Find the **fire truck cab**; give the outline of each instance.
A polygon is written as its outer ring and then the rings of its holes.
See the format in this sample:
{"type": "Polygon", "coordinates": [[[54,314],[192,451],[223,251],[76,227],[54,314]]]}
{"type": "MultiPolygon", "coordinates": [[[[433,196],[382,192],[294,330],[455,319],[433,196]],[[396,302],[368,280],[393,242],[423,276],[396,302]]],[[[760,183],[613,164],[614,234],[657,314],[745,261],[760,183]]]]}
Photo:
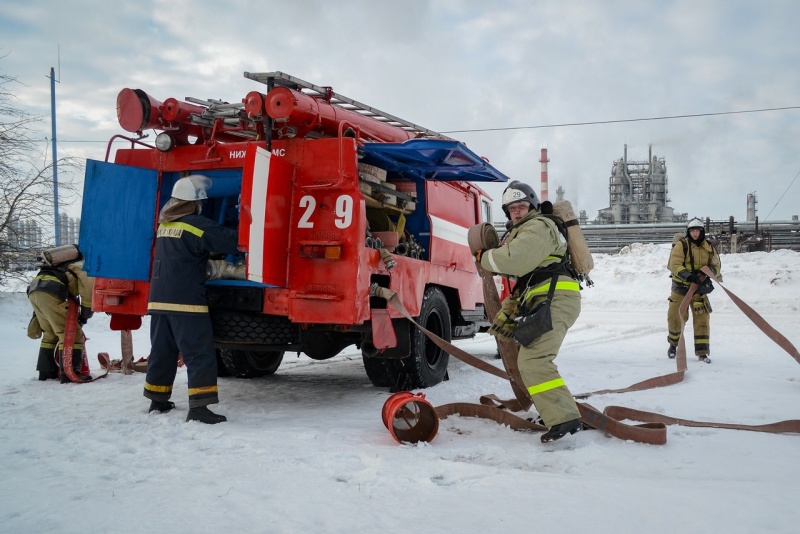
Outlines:
{"type": "Polygon", "coordinates": [[[287,351],[303,352],[312,359],[327,360],[354,343],[361,351],[366,372],[373,385],[384,387],[425,388],[445,380],[449,356],[382,299],[371,295],[373,285],[391,288],[421,325],[447,340],[470,337],[488,324],[484,311],[482,285],[467,244],[467,228],[491,220],[491,198],[475,183],[508,180],[505,176],[459,142],[281,72],[245,73],[245,77],[267,85],[266,93],[252,91],[239,103],[194,99],[157,101],[142,90],[123,89],[117,99],[119,125],[136,136],[117,135],[110,141],[105,161],[87,161],[79,239],[87,273],[96,279],[93,310],[110,313],[112,329],[137,329],[146,313],[152,260],[159,209],[169,200],[173,184],[182,177],[201,173],[213,180],[202,214],[238,231],[241,256],[223,258],[232,266],[244,266],[241,279],[209,279],[205,285],[221,371],[246,379],[275,373],[287,351]],[[121,138],[129,144],[108,161],[112,143],[121,138]],[[158,130],[154,144],[145,143],[143,130],[158,130]]]}

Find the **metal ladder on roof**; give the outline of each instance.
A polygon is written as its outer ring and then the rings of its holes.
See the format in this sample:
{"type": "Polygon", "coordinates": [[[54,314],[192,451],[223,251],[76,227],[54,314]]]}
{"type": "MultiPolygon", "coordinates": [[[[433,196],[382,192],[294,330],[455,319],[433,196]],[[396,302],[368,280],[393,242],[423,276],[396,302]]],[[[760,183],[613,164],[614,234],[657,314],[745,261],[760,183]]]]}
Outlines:
{"type": "Polygon", "coordinates": [[[447,136],[404,120],[357,101],[335,93],[330,86],[319,86],[279,71],[259,73],[244,72],[244,77],[267,85],[269,91],[277,86],[281,86],[304,93],[315,98],[323,100],[332,105],[373,119],[404,130],[414,134],[417,138],[440,139],[451,140],[447,136]]]}

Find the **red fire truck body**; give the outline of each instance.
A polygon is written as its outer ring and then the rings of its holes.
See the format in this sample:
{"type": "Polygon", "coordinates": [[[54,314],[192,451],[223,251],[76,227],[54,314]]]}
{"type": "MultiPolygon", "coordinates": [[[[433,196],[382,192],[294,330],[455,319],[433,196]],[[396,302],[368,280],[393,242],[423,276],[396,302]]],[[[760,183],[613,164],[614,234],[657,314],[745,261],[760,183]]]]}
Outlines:
{"type": "Polygon", "coordinates": [[[268,93],[250,92],[240,104],[195,100],[188,104],[171,98],[162,103],[139,90],[123,89],[118,98],[118,118],[124,129],[141,134],[138,138],[126,137],[131,147],[117,150],[113,163],[89,160],[87,164],[80,241],[88,274],[96,278],[93,309],[112,314],[112,329],[137,329],[146,313],[152,255],[159,211],[169,198],[173,184],[182,177],[199,173],[213,179],[202,214],[226,226],[238,228],[241,257],[225,258],[232,265],[245,264],[245,279],[207,280],[205,287],[222,370],[243,378],[275,373],[286,351],[302,351],[313,359],[330,359],[351,343],[360,347],[368,377],[377,386],[429,387],[445,379],[449,355],[428,340],[384,300],[370,295],[372,285],[391,288],[418,322],[447,340],[469,337],[486,325],[482,288],[466,239],[468,227],[491,220],[491,199],[473,181],[506,181],[506,177],[458,142],[293,77],[275,72],[244,75],[268,85],[268,93]],[[161,131],[154,146],[142,142],[141,131],[150,128],[161,131]]]}

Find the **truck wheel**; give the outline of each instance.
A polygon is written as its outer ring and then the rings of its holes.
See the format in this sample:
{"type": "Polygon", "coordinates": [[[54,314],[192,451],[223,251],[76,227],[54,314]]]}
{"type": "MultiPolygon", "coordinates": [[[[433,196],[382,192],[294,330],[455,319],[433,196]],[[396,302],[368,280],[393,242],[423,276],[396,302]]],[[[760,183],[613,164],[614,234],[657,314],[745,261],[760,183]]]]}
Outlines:
{"type": "Polygon", "coordinates": [[[217,362],[217,377],[228,377],[232,375],[228,370],[223,360],[222,361],[221,353],[220,349],[215,349],[217,362]]]}
{"type": "Polygon", "coordinates": [[[274,374],[277,370],[281,363],[284,355],[284,351],[259,351],[224,349],[220,349],[220,356],[225,366],[230,374],[238,378],[255,378],[274,374]]]}
{"type": "Polygon", "coordinates": [[[362,354],[364,368],[368,377],[373,385],[377,387],[394,387],[397,383],[399,374],[403,368],[400,360],[395,359],[368,357],[362,354]]]}
{"type": "MultiPolygon", "coordinates": [[[[414,327],[411,334],[411,353],[408,358],[401,360],[403,367],[403,372],[408,374],[408,378],[412,388],[424,388],[433,386],[443,381],[446,376],[449,359],[449,354],[431,341],[418,329],[414,327]]],[[[434,286],[426,289],[419,317],[416,321],[428,330],[447,341],[451,341],[451,320],[447,301],[442,291],[434,286]]]]}

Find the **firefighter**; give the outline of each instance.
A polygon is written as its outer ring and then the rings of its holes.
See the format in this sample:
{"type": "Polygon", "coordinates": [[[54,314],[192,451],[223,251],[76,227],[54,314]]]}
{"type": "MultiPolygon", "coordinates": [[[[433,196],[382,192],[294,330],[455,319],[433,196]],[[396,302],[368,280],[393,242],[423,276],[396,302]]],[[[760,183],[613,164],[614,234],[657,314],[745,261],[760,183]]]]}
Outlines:
{"type": "Polygon", "coordinates": [[[42,264],[39,271],[32,280],[27,289],[27,294],[34,311],[28,330],[28,336],[35,340],[41,337],[37,366],[40,381],[60,378],[61,383],[69,383],[70,379],[65,372],[60,372],[63,367],[63,346],[68,308],[71,298],[75,305],[79,303],[80,309],[73,348],[72,365],[76,375],[82,380],[91,380],[91,376],[81,374],[85,338],[82,328],[93,314],[91,309],[93,285],[93,279],[87,276],[83,269],[83,257],[76,245],[67,245],[45,251],[41,257],[42,264]]]}
{"type": "Polygon", "coordinates": [[[692,283],[699,285],[691,299],[691,309],[693,324],[695,354],[701,362],[710,363],[710,318],[711,308],[708,295],[713,289],[712,280],[700,271],[705,265],[709,267],[717,279],[721,280],[721,264],[719,255],[716,249],[705,237],[704,225],[700,219],[694,218],[687,223],[686,235],[673,245],[670,255],[668,265],[672,281],[668,309],[668,358],[675,358],[677,346],[681,335],[680,305],[692,283]]]}
{"type": "Polygon", "coordinates": [[[518,366],[523,382],[544,424],[549,430],[541,437],[542,443],[556,440],[568,434],[574,434],[582,429],[578,407],[554,362],[568,329],[574,324],[580,312],[580,286],[568,265],[567,256],[567,242],[554,221],[545,215],[552,212],[552,205],[548,202],[541,204],[533,189],[525,183],[514,181],[503,191],[502,208],[512,225],[501,248],[476,251],[476,256],[482,267],[492,272],[517,279],[510,297],[506,299],[490,330],[495,336],[511,338],[516,324],[513,320],[521,308],[531,310],[547,299],[554,274],[556,281],[550,306],[551,330],[519,347],[518,366]]]}
{"type": "Polygon", "coordinates": [[[151,317],[151,350],[143,395],[152,401],[148,412],[167,413],[176,406],[170,399],[177,370],[179,354],[184,358],[188,376],[189,411],[186,420],[214,424],[226,421],[226,417],[209,411],[208,405],[218,403],[217,364],[211,322],[204,290],[207,263],[211,253],[233,254],[238,252],[236,230],[225,228],[200,213],[212,180],[199,174],[178,179],[172,190],[171,198],[160,211],[147,312],[151,317]]]}

